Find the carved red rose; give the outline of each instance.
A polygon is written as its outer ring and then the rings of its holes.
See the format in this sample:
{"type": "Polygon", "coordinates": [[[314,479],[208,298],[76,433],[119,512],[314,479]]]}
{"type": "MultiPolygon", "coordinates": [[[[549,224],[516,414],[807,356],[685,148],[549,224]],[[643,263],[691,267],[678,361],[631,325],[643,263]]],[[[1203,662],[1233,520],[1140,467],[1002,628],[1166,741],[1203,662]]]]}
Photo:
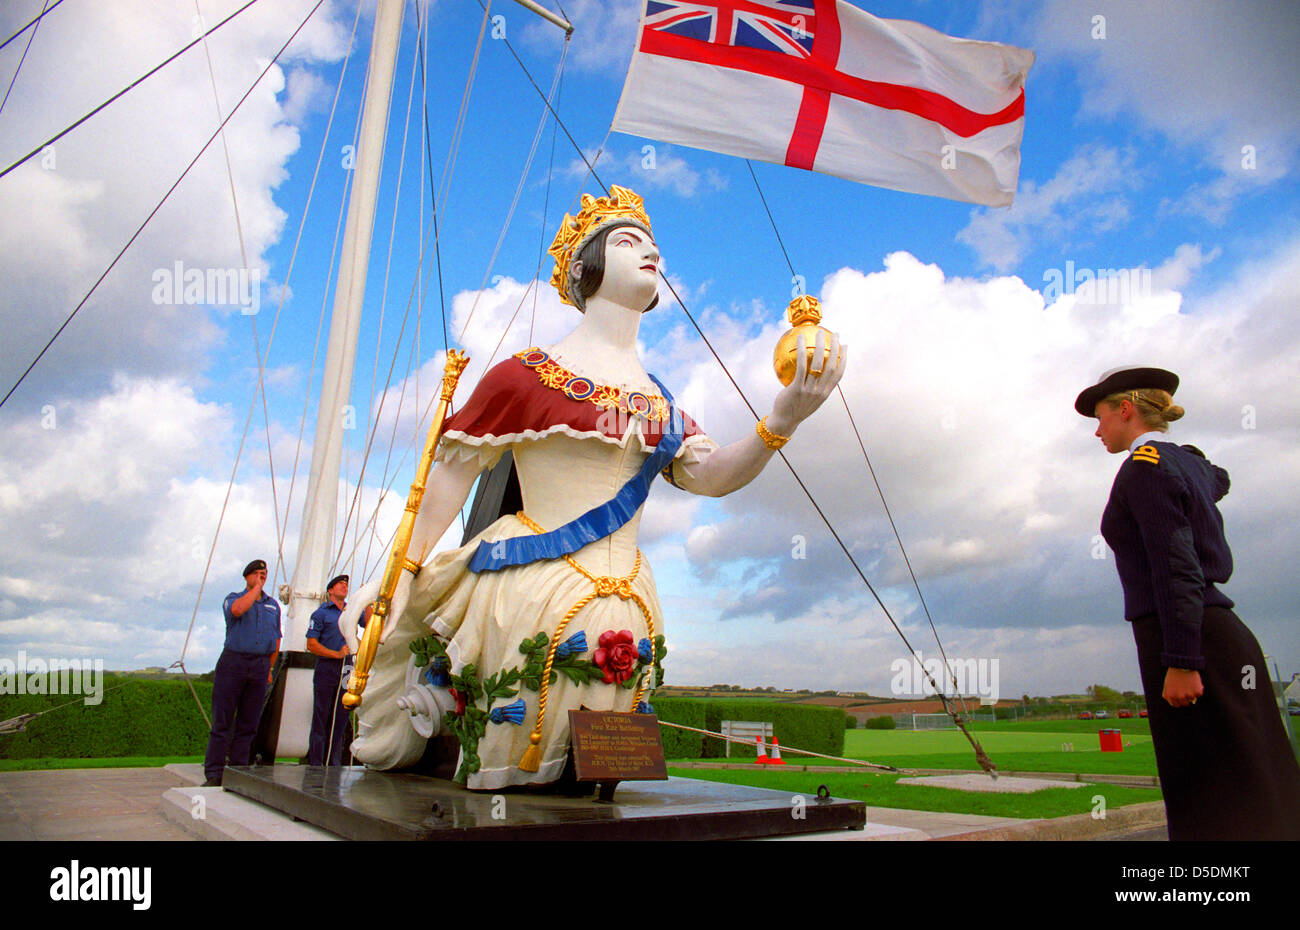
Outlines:
{"type": "Polygon", "coordinates": [[[604,672],[604,683],[609,684],[620,684],[630,678],[636,669],[638,660],[638,651],[631,632],[626,630],[616,632],[611,630],[601,634],[598,641],[598,647],[591,658],[594,664],[604,672]]]}
{"type": "Polygon", "coordinates": [[[454,687],[449,687],[448,690],[450,694],[454,699],[456,703],[453,713],[458,717],[463,716],[467,708],[467,700],[466,696],[457,691],[454,687]]]}

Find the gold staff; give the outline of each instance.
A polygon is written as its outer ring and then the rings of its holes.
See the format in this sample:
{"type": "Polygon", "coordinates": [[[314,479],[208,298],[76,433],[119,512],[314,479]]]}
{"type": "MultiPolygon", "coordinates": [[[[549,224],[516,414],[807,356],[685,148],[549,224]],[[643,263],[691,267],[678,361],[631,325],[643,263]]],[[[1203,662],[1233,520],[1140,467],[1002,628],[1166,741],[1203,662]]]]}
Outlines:
{"type": "Polygon", "coordinates": [[[379,644],[380,636],[403,568],[418,572],[419,566],[407,557],[417,514],[418,515],[447,411],[462,373],[469,360],[467,354],[450,349],[446,361],[440,398],[408,497],[406,508],[398,528],[384,574],[381,589],[361,640],[354,669],[342,700],[346,708],[353,709],[359,706],[379,644]]]}

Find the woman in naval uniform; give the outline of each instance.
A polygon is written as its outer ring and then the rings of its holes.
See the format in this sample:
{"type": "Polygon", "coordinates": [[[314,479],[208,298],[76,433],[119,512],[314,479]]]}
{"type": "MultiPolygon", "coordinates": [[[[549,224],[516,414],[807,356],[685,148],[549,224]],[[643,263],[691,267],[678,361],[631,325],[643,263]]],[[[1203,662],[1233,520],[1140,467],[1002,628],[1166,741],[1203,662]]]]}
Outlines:
{"type": "Polygon", "coordinates": [[[1125,618],[1132,623],[1171,840],[1300,839],[1300,768],[1285,735],[1259,643],[1231,609],[1235,603],[1215,587],[1229,579],[1233,565],[1216,502],[1228,492],[1229,476],[1195,447],[1166,441],[1167,424],[1182,417],[1185,410],[1171,401],[1180,379],[1160,368],[1125,368],[1109,371],[1079,395],[1074,406],[1081,415],[1098,419],[1097,435],[1110,453],[1128,453],[1115,479],[1101,522],[1102,534],[1113,551],[1124,595],[1125,618]]]}

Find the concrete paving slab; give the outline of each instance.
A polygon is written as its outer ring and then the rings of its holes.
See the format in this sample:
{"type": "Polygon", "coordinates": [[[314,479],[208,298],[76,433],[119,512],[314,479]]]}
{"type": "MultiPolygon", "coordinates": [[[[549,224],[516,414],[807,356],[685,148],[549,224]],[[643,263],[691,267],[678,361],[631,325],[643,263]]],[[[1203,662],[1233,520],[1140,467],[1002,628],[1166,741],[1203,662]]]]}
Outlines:
{"type": "Polygon", "coordinates": [[[340,837],[318,827],[298,821],[287,815],[217,787],[209,788],[185,786],[167,790],[162,799],[164,816],[192,838],[212,840],[309,841],[338,841],[340,837]]]}
{"type": "Polygon", "coordinates": [[[164,767],[165,771],[181,779],[182,783],[188,785],[201,786],[206,779],[202,763],[171,763],[164,767]]]}
{"type": "Polygon", "coordinates": [[[1042,790],[1062,788],[1082,788],[1087,783],[1079,782],[1066,782],[1048,779],[1024,777],[1008,777],[1004,776],[994,779],[984,774],[962,774],[901,778],[896,781],[897,785],[947,788],[966,791],[998,793],[1030,793],[1042,790]]]}
{"type": "Polygon", "coordinates": [[[952,836],[997,830],[1033,822],[1022,819],[962,813],[922,811],[868,806],[866,810],[868,823],[907,828],[920,832],[929,839],[944,839],[952,836]]]}
{"type": "Polygon", "coordinates": [[[137,768],[42,770],[0,773],[0,840],[113,840],[170,841],[190,839],[188,835],[164,818],[159,801],[164,791],[177,785],[178,778],[161,768],[137,768]]]}
{"type": "Polygon", "coordinates": [[[914,828],[869,822],[860,830],[846,830],[794,836],[765,838],[764,842],[789,841],[825,841],[842,842],[865,841],[929,841],[932,837],[926,833],[914,828]]]}
{"type": "MultiPolygon", "coordinates": [[[[200,838],[328,839],[334,836],[216,788],[201,789],[201,766],[190,767],[60,770],[0,773],[0,840],[192,840],[200,838]],[[207,823],[194,824],[195,792],[203,795],[207,823]],[[279,818],[275,823],[249,827],[270,813],[279,818]],[[164,801],[174,788],[177,793],[164,801]]],[[[818,840],[918,840],[922,839],[1053,840],[1109,839],[1134,834],[1158,838],[1165,822],[1162,802],[1113,809],[1101,820],[1086,814],[1050,820],[1022,820],[977,815],[866,807],[867,827],[860,831],[838,831],[808,838],[818,840]]]]}
{"type": "Polygon", "coordinates": [[[1125,806],[1106,811],[1101,817],[1088,813],[1058,818],[1034,820],[947,836],[953,840],[1005,841],[1071,841],[1111,839],[1128,833],[1143,832],[1151,839],[1167,839],[1167,830],[1161,838],[1159,831],[1167,823],[1163,801],[1125,806]]]}

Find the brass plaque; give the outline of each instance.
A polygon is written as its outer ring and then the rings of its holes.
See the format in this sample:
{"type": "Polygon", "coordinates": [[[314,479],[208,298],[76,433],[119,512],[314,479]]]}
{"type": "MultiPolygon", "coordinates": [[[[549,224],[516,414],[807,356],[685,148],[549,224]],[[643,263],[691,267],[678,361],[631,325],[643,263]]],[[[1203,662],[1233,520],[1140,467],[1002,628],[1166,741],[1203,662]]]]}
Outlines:
{"type": "Polygon", "coordinates": [[[569,718],[577,781],[664,780],[668,778],[657,717],[649,714],[569,710],[569,718]]]}

